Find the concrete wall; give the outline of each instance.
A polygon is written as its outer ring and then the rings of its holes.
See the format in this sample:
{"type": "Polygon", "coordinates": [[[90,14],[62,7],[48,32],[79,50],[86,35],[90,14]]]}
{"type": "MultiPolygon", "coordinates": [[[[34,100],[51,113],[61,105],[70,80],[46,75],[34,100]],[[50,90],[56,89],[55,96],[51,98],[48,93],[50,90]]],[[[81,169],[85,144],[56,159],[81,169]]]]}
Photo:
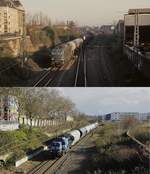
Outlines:
{"type": "MultiPolygon", "coordinates": [[[[138,25],[141,26],[149,26],[150,24],[150,14],[139,14],[138,17],[138,25]]],[[[125,26],[134,26],[135,24],[135,15],[125,15],[125,26]]]]}
{"type": "Polygon", "coordinates": [[[59,121],[52,120],[48,120],[44,119],[46,120],[34,119],[20,118],[19,117],[18,121],[20,125],[27,125],[35,127],[39,127],[52,126],[57,126],[63,124],[63,122],[59,121]]]}
{"type": "Polygon", "coordinates": [[[0,37],[0,55],[1,53],[0,57],[5,57],[10,56],[17,57],[19,55],[21,47],[21,38],[19,37],[15,38],[14,36],[14,38],[4,39],[5,38],[1,39],[0,37]]]}
{"type": "Polygon", "coordinates": [[[19,129],[19,125],[18,122],[4,121],[5,120],[1,121],[0,122],[0,131],[11,131],[19,129]]]}

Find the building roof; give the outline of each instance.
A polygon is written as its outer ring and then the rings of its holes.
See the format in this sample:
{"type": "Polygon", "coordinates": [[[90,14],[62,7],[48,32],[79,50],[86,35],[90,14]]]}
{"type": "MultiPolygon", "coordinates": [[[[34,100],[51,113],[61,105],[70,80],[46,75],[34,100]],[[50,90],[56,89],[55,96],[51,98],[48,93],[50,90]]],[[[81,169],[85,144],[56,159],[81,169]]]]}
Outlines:
{"type": "Polygon", "coordinates": [[[13,0],[13,2],[15,6],[16,7],[20,10],[24,10],[23,6],[19,0],[13,0]]]}
{"type": "Polygon", "coordinates": [[[137,13],[142,14],[150,14],[150,8],[143,8],[139,9],[129,9],[128,14],[133,14],[137,13]]]}
{"type": "Polygon", "coordinates": [[[14,5],[15,4],[11,1],[13,0],[0,0],[0,6],[4,6],[13,7],[14,5]]]}
{"type": "Polygon", "coordinates": [[[0,0],[0,6],[3,7],[17,8],[17,9],[21,10],[25,11],[24,10],[23,6],[19,0],[0,0]]]}

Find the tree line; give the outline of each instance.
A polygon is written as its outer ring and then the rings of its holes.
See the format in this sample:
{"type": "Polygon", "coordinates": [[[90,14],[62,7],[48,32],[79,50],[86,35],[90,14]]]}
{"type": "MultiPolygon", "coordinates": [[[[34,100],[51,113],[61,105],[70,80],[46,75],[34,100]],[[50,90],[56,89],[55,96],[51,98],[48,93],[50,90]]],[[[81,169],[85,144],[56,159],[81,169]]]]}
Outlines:
{"type": "Polygon", "coordinates": [[[74,116],[78,115],[75,105],[69,98],[63,96],[60,91],[56,90],[57,89],[41,88],[0,88],[0,96],[3,95],[9,95],[16,96],[18,100],[19,106],[19,116],[24,115],[31,119],[33,118],[48,119],[65,119],[67,115],[74,116]]]}

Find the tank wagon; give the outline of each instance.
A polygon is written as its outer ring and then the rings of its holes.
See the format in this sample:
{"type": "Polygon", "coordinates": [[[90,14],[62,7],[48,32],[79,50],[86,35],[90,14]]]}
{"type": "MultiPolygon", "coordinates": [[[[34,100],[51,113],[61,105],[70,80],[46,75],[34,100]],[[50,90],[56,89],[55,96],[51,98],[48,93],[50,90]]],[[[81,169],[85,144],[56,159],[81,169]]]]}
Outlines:
{"type": "Polygon", "coordinates": [[[51,155],[54,157],[58,157],[63,156],[64,152],[65,153],[82,138],[92,131],[93,130],[98,126],[98,125],[97,121],[96,123],[91,124],[76,130],[74,130],[58,138],[57,138],[53,141],[52,142],[50,148],[51,155]]]}
{"type": "Polygon", "coordinates": [[[83,39],[81,38],[77,38],[79,39],[76,39],[72,41],[67,42],[56,46],[56,47],[52,49],[51,54],[52,56],[51,61],[52,65],[57,66],[61,66],[72,59],[76,58],[78,54],[79,50],[83,43],[83,39]]]}

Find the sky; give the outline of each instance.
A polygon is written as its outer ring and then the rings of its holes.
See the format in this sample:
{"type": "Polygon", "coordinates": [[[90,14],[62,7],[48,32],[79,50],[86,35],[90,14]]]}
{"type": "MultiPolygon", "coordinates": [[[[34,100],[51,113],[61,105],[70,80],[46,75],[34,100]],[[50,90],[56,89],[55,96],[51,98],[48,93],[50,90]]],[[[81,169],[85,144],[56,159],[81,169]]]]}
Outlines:
{"type": "Polygon", "coordinates": [[[150,88],[55,88],[57,89],[65,96],[69,98],[75,103],[78,110],[87,114],[92,115],[105,114],[113,112],[150,112],[150,88]]]}
{"type": "Polygon", "coordinates": [[[123,19],[123,14],[127,12],[129,8],[150,8],[150,0],[20,0],[23,4],[26,10],[31,13],[39,12],[40,11],[50,16],[53,22],[54,21],[58,20],[59,21],[65,20],[63,21],[72,20],[76,21],[81,25],[96,25],[111,24],[115,21],[118,21],[119,19],[123,19]]]}

